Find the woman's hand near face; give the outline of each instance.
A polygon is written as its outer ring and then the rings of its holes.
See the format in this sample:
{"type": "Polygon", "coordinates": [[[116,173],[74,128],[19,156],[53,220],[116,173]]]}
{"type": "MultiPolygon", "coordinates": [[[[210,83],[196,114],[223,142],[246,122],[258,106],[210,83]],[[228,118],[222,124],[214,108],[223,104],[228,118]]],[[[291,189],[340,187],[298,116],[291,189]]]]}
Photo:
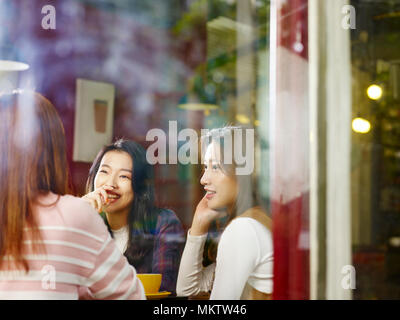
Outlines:
{"type": "Polygon", "coordinates": [[[209,228],[212,221],[220,217],[225,213],[220,211],[214,210],[208,207],[208,201],[205,196],[204,196],[199,203],[196,208],[192,224],[190,231],[190,234],[194,236],[206,234],[209,228]]]}
{"type": "Polygon", "coordinates": [[[103,186],[89,193],[82,197],[82,199],[89,203],[94,209],[100,213],[103,211],[103,207],[107,206],[109,202],[108,195],[106,191],[107,190],[113,190],[114,188],[110,186],[103,186]]]}

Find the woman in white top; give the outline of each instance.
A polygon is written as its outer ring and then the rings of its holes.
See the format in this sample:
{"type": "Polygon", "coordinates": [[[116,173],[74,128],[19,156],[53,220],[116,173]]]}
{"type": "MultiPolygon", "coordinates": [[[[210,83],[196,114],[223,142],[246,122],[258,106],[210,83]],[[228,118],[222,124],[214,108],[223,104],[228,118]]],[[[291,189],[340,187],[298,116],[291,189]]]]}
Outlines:
{"type": "Polygon", "coordinates": [[[246,145],[246,141],[254,141],[254,139],[246,140],[247,134],[254,134],[253,130],[247,130],[237,127],[227,127],[220,129],[214,129],[202,138],[205,152],[204,161],[204,173],[200,181],[204,188],[206,193],[197,206],[191,227],[188,232],[187,239],[180,266],[177,284],[177,295],[182,296],[192,296],[211,291],[210,299],[270,299],[272,291],[272,281],[273,251],[271,231],[271,221],[262,209],[255,203],[252,188],[252,170],[248,171],[237,165],[236,160],[242,158],[242,151],[246,152],[247,165],[254,163],[254,145],[246,145]],[[227,215],[229,223],[223,232],[218,243],[216,262],[203,268],[203,252],[208,233],[212,222],[227,215]]]}

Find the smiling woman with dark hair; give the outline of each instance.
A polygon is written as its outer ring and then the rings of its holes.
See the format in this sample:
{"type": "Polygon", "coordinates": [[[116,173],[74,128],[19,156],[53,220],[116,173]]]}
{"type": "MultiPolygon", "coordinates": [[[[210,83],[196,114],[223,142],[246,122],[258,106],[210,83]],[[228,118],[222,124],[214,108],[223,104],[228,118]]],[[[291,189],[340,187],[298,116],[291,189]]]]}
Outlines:
{"type": "Polygon", "coordinates": [[[181,254],[184,243],[184,235],[181,223],[175,214],[171,210],[156,208],[154,198],[154,180],[153,167],[147,162],[145,149],[136,142],[127,140],[119,140],[114,143],[105,147],[99,152],[90,169],[87,184],[87,193],[83,198],[101,213],[112,235],[117,242],[120,249],[139,273],[162,273],[162,281],[160,290],[174,292],[181,254]]]}

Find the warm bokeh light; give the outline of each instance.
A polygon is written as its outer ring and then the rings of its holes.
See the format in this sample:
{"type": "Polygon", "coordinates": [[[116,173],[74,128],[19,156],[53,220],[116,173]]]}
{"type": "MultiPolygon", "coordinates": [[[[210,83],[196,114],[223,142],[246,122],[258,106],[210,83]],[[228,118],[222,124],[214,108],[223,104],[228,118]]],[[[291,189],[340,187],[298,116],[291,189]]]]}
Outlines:
{"type": "Polygon", "coordinates": [[[185,110],[196,111],[215,110],[219,108],[218,106],[213,104],[199,103],[194,102],[192,103],[183,103],[178,105],[178,108],[184,109],[185,110]]]}
{"type": "Polygon", "coordinates": [[[250,122],[250,121],[249,117],[243,114],[237,114],[236,117],[236,119],[239,123],[244,124],[249,124],[250,122]]]}
{"type": "Polygon", "coordinates": [[[359,118],[355,118],[352,122],[352,128],[354,132],[361,133],[367,133],[370,131],[371,127],[371,125],[369,121],[365,119],[358,117],[359,118]]]}
{"type": "Polygon", "coordinates": [[[374,84],[374,85],[369,86],[367,90],[367,94],[369,98],[373,100],[377,100],[381,98],[382,96],[383,91],[381,87],[377,85],[374,84]]]}

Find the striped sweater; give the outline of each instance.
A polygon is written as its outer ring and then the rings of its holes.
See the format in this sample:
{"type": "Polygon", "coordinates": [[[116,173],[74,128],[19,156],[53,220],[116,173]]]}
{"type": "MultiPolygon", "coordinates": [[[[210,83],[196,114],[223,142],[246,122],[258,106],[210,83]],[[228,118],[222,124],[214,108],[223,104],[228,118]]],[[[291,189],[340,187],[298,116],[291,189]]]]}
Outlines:
{"type": "MultiPolygon", "coordinates": [[[[34,252],[31,247],[32,241],[28,228],[24,228],[23,251],[24,257],[28,263],[29,269],[28,273],[13,268],[12,264],[2,263],[0,267],[0,299],[78,299],[83,287],[94,299],[145,299],[143,287],[137,277],[134,267],[130,266],[125,258],[120,252],[101,218],[89,204],[78,198],[68,195],[59,197],[54,194],[50,193],[48,195],[39,197],[38,204],[32,209],[40,229],[41,239],[45,252],[34,252]]],[[[0,257],[4,261],[11,257],[0,257]]]]}

